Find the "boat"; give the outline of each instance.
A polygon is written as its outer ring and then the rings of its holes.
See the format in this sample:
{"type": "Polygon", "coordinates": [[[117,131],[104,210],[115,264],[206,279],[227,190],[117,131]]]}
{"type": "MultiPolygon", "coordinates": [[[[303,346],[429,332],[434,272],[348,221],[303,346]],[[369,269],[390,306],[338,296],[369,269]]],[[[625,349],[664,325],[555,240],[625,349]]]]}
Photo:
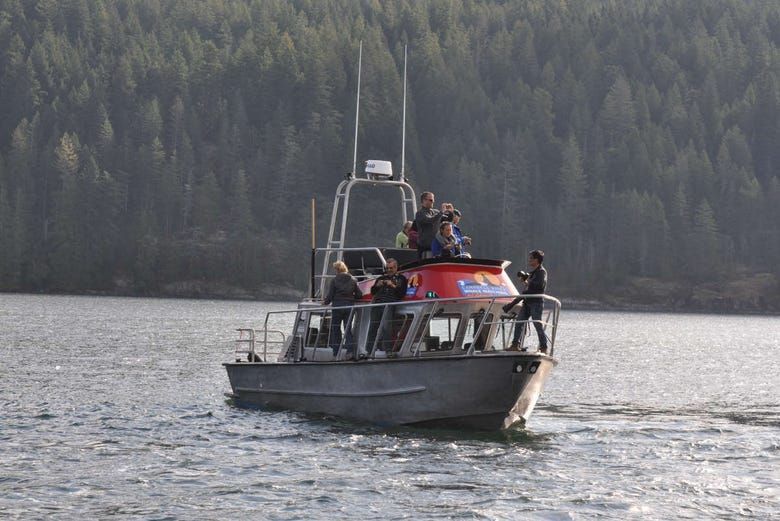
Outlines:
{"type": "Polygon", "coordinates": [[[369,166],[366,177],[353,177],[340,182],[335,199],[328,247],[314,249],[325,258],[317,290],[291,310],[267,312],[262,329],[239,328],[235,361],[224,364],[232,387],[231,397],[237,404],[339,417],[386,426],[404,425],[485,430],[505,429],[526,423],[554,366],[560,301],[549,295],[524,296],[545,300],[545,309],[541,322],[549,339],[549,352],[512,350],[511,339],[515,328],[524,328],[521,345],[535,342],[535,334],[527,334],[529,322],[504,313],[503,307],[519,294],[507,271],[508,260],[451,257],[419,260],[414,250],[377,246],[351,247],[343,246],[350,190],[357,185],[398,187],[403,205],[415,202],[414,191],[406,181],[373,175],[369,166]],[[335,354],[328,343],[332,306],[323,306],[320,299],[334,273],[329,269],[332,259],[342,260],[358,281],[364,298],[349,309],[355,348],[351,353],[344,334],[335,354]],[[389,304],[371,304],[370,289],[391,258],[396,259],[409,284],[404,300],[389,304]],[[373,345],[368,345],[371,308],[386,305],[379,331],[389,322],[390,338],[375,337],[373,345]]]}
{"type": "Polygon", "coordinates": [[[505,313],[503,307],[520,294],[507,271],[509,261],[483,258],[454,257],[419,259],[415,250],[372,245],[347,245],[346,234],[351,195],[356,186],[394,191],[400,198],[402,224],[417,212],[415,192],[404,175],[403,152],[400,173],[395,175],[389,161],[366,161],[362,174],[356,174],[357,138],[352,171],[337,185],[326,248],[312,247],[310,294],[292,309],[267,312],[262,328],[239,328],[234,360],[224,363],[232,390],[229,395],[236,405],[288,410],[335,417],[384,426],[411,426],[487,430],[509,429],[526,424],[557,361],[553,355],[561,303],[550,295],[528,295],[523,298],[544,300],[544,312],[540,321],[549,342],[546,353],[532,345],[518,349],[511,342],[515,328],[523,328],[520,346],[535,343],[531,320],[518,320],[517,315],[505,313]],[[329,346],[330,321],[334,308],[321,303],[333,276],[333,261],[342,260],[357,280],[364,298],[348,308],[353,345],[346,345],[347,334],[338,346],[329,346]],[[372,305],[370,288],[385,270],[389,259],[394,259],[409,283],[403,301],[372,305]],[[369,344],[372,308],[384,306],[377,334],[369,344]],[[316,260],[323,261],[318,275],[314,268],[316,260]]]}

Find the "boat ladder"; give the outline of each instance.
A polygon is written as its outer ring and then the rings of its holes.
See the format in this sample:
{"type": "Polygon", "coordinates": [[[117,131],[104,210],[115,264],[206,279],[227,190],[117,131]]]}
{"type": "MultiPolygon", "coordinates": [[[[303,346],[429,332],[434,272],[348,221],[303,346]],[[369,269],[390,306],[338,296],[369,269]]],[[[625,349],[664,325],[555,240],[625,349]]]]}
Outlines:
{"type": "Polygon", "coordinates": [[[403,180],[387,180],[371,178],[361,178],[350,175],[347,179],[342,181],[337,188],[332,210],[330,226],[320,276],[319,296],[325,295],[326,287],[326,279],[331,267],[331,261],[342,259],[346,243],[346,233],[349,209],[350,195],[352,188],[357,185],[372,187],[381,186],[391,186],[397,188],[400,199],[402,224],[408,220],[414,218],[416,211],[416,200],[414,191],[410,185],[403,180]]]}

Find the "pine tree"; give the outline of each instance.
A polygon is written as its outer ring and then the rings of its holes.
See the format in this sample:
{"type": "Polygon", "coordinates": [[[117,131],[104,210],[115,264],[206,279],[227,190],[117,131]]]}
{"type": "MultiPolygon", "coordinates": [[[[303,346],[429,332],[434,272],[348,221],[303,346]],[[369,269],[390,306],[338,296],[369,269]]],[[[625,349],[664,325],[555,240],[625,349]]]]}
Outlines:
{"type": "Polygon", "coordinates": [[[74,177],[79,169],[79,159],[77,147],[77,139],[74,139],[70,134],[66,133],[61,136],[58,147],[55,150],[55,168],[63,178],[74,177]]]}
{"type": "Polygon", "coordinates": [[[562,260],[561,265],[567,272],[575,273],[585,254],[585,231],[587,215],[585,194],[586,190],[586,180],[581,161],[579,146],[574,136],[571,136],[564,146],[562,157],[562,165],[557,179],[559,197],[556,215],[558,223],[557,233],[561,246],[559,251],[562,260]]]}
{"type": "Polygon", "coordinates": [[[231,196],[229,202],[230,220],[228,248],[232,252],[230,256],[233,266],[229,271],[238,284],[249,285],[256,283],[256,277],[252,275],[256,267],[257,258],[256,253],[259,246],[255,233],[255,229],[250,206],[248,189],[245,172],[239,169],[234,176],[231,188],[231,196]]]}
{"type": "Polygon", "coordinates": [[[755,160],[755,167],[757,178],[765,180],[772,174],[773,166],[780,163],[780,153],[777,149],[780,141],[780,88],[778,88],[777,75],[765,70],[757,79],[757,86],[753,131],[753,156],[755,160]]]}
{"type": "Polygon", "coordinates": [[[55,287],[59,289],[70,290],[87,287],[89,270],[87,251],[87,239],[84,233],[84,214],[86,207],[82,198],[84,192],[83,181],[78,174],[80,160],[71,136],[67,133],[60,139],[60,144],[55,151],[56,162],[55,166],[61,175],[61,188],[55,195],[52,231],[53,241],[53,250],[50,260],[55,287]]]}
{"type": "Polygon", "coordinates": [[[146,104],[142,112],[139,127],[139,135],[141,143],[150,144],[156,139],[160,138],[162,127],[162,119],[157,98],[154,98],[146,104]]]}
{"type": "Polygon", "coordinates": [[[719,274],[722,262],[720,254],[718,230],[714,212],[705,198],[699,203],[694,212],[691,232],[692,256],[688,262],[689,273],[692,278],[700,280],[706,280],[719,274]]]}
{"type": "Polygon", "coordinates": [[[5,186],[0,183],[0,289],[13,289],[15,285],[13,279],[14,265],[13,252],[14,248],[13,241],[13,210],[10,205],[5,186]]]}
{"type": "Polygon", "coordinates": [[[213,233],[219,228],[219,216],[222,208],[221,199],[221,194],[214,173],[209,171],[204,176],[199,183],[196,184],[193,195],[193,224],[199,227],[207,233],[213,233]]]}
{"type": "Polygon", "coordinates": [[[112,157],[112,151],[114,143],[114,130],[105,107],[101,103],[99,110],[100,124],[98,128],[97,142],[96,145],[104,161],[111,161],[112,157]]]}
{"type": "Polygon", "coordinates": [[[635,129],[635,122],[636,114],[631,87],[623,76],[619,74],[605,98],[601,110],[600,118],[603,126],[608,146],[616,146],[623,141],[627,135],[635,129]]]}

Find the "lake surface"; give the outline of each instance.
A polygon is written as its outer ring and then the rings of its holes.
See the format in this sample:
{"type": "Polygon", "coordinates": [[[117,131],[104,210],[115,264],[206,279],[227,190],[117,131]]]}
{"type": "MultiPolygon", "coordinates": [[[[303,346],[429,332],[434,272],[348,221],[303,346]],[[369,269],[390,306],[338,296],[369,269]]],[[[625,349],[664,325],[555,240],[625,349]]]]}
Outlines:
{"type": "Polygon", "coordinates": [[[300,415],[235,408],[224,396],[230,387],[221,362],[231,360],[235,327],[261,326],[265,311],[291,307],[279,303],[14,295],[0,294],[0,518],[7,519],[421,519],[778,519],[780,510],[780,317],[562,311],[556,354],[560,361],[525,430],[496,434],[380,428],[300,415]]]}

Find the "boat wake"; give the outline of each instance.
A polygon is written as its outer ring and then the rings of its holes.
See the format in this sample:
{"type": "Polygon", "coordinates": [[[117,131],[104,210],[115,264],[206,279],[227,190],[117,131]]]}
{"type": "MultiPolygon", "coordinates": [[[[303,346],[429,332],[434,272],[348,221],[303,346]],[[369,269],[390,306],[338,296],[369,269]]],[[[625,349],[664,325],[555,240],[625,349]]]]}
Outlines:
{"type": "Polygon", "coordinates": [[[749,425],[763,427],[780,427],[780,405],[772,404],[756,404],[746,405],[722,403],[714,403],[695,406],[669,407],[657,407],[626,403],[580,403],[563,406],[559,405],[538,406],[538,410],[553,413],[562,417],[579,418],[583,419],[601,417],[619,416],[625,418],[641,418],[651,420],[689,417],[698,419],[723,420],[741,425],[749,425]]]}

